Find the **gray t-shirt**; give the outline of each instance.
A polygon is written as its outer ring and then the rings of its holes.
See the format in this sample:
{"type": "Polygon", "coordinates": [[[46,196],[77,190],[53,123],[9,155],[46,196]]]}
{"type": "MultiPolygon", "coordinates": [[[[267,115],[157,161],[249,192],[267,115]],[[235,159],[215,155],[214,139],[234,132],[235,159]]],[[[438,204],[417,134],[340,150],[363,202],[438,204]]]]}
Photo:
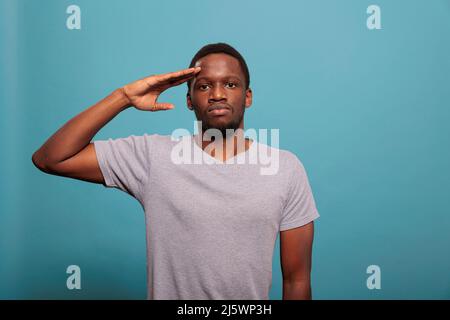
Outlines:
{"type": "MultiPolygon", "coordinates": [[[[176,164],[173,160],[173,149],[178,142],[172,141],[171,136],[145,134],[141,136],[94,141],[96,153],[105,181],[105,186],[117,188],[131,195],[140,202],[145,212],[147,239],[147,257],[148,299],[240,299],[269,299],[269,293],[272,283],[272,263],[274,247],[278,232],[305,225],[319,217],[305,170],[299,159],[289,151],[279,150],[279,168],[276,174],[262,175],[259,167],[263,164],[239,163],[238,159],[255,154],[255,150],[270,152],[273,148],[254,140],[249,149],[237,155],[235,164],[223,163],[217,160],[214,164],[176,164]]],[[[193,139],[189,138],[193,149],[212,159],[193,139]]]]}

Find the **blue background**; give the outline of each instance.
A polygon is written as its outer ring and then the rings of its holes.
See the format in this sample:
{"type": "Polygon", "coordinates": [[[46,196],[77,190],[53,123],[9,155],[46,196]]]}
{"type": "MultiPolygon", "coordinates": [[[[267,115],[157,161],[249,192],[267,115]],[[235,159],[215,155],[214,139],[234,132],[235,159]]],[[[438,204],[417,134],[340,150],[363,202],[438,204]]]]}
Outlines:
{"type": "MultiPolygon", "coordinates": [[[[144,214],[139,203],[125,193],[99,185],[43,174],[32,165],[31,155],[52,134],[67,121],[117,88],[144,76],[184,69],[198,49],[210,42],[227,42],[240,51],[249,65],[254,101],[246,116],[246,128],[280,128],[280,147],[294,152],[305,165],[321,217],[317,220],[313,254],[312,288],[314,299],[450,299],[450,188],[449,113],[450,101],[450,1],[363,1],[241,1],[124,1],[23,1],[1,0],[0,21],[1,70],[0,89],[1,152],[0,233],[0,299],[146,299],[146,262],[144,214]],[[82,290],[66,289],[66,267],[72,264],[81,266],[82,290]],[[372,4],[380,5],[382,30],[370,30],[366,27],[367,7],[372,4]],[[81,30],[68,30],[66,9],[71,3],[81,7],[81,30]],[[373,264],[381,267],[381,290],[368,290],[366,268],[373,264]]],[[[119,115],[103,128],[93,139],[104,139],[149,133],[170,134],[175,127],[193,130],[194,114],[187,110],[185,101],[186,85],[165,91],[158,101],[174,102],[176,110],[153,113],[129,109],[119,115]]],[[[278,240],[274,255],[271,299],[282,299],[278,240]]]]}

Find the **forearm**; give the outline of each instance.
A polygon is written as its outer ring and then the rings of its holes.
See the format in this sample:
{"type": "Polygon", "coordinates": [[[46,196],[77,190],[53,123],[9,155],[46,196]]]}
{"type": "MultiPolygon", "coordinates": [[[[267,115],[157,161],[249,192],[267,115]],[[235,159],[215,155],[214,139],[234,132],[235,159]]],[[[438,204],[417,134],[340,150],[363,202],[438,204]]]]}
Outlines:
{"type": "Polygon", "coordinates": [[[119,113],[129,107],[129,103],[127,98],[121,89],[117,89],[103,99],[71,119],[57,131],[33,154],[33,162],[38,163],[42,165],[49,166],[56,164],[69,158],[76,154],[89,144],[91,140],[100,129],[115,117],[119,113]]]}
{"type": "Polygon", "coordinates": [[[309,279],[304,281],[283,281],[283,300],[311,300],[312,298],[311,287],[309,279]]]}

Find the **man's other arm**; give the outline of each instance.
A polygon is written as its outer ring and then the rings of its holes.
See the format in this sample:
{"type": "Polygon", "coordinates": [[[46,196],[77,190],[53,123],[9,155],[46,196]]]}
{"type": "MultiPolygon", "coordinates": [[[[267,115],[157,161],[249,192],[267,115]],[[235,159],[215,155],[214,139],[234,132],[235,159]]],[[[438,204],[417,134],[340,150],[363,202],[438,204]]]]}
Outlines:
{"type": "Polygon", "coordinates": [[[308,300],[312,299],[310,276],[311,268],[311,263],[312,247],[314,232],[314,223],[311,222],[303,226],[280,232],[280,241],[281,261],[283,280],[283,300],[308,300]]]}

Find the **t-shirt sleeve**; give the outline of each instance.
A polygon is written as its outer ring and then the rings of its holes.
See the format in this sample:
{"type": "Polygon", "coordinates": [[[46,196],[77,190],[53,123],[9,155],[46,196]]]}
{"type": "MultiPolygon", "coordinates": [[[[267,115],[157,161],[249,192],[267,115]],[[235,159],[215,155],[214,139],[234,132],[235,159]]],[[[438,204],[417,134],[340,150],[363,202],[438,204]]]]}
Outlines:
{"type": "Polygon", "coordinates": [[[148,134],[141,136],[132,135],[128,137],[115,139],[101,140],[94,141],[95,150],[100,168],[105,181],[104,186],[116,188],[121,190],[129,194],[134,197],[142,203],[144,186],[147,180],[149,172],[149,149],[150,140],[148,134]]]}
{"type": "Polygon", "coordinates": [[[294,159],[290,165],[290,177],[288,195],[282,214],[280,225],[280,231],[283,231],[305,225],[316,219],[320,216],[317,210],[315,202],[305,169],[303,165],[295,155],[294,159]]]}

